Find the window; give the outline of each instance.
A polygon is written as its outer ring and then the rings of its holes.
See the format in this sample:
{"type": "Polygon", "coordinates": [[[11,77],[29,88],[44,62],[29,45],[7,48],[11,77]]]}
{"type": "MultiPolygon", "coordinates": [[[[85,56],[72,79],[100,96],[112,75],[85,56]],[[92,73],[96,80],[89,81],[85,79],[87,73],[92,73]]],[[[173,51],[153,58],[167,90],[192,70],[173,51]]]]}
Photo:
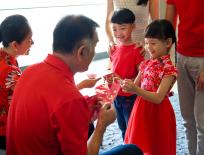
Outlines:
{"type": "Polygon", "coordinates": [[[105,34],[105,24],[106,6],[104,0],[45,0],[21,0],[15,1],[11,0],[7,0],[1,4],[0,9],[0,22],[7,16],[14,14],[21,14],[25,16],[28,20],[32,28],[33,32],[33,36],[34,44],[31,49],[29,56],[22,56],[18,58],[20,67],[29,65],[43,60],[47,55],[47,54],[52,52],[52,33],[55,26],[58,21],[64,16],[68,14],[82,14],[87,16],[96,21],[100,26],[100,28],[98,28],[99,42],[97,45],[96,50],[97,53],[106,51],[107,47],[107,40],[105,34]]]}

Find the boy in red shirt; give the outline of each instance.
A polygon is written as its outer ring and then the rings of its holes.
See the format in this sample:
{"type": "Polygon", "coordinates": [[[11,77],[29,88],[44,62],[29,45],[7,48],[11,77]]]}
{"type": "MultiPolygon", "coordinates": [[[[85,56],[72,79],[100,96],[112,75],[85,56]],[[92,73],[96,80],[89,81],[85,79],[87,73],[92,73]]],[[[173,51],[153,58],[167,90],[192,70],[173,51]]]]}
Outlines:
{"type": "MultiPolygon", "coordinates": [[[[117,42],[117,44],[111,47],[109,52],[111,64],[111,69],[113,73],[114,73],[122,79],[129,78],[129,79],[133,79],[137,76],[138,72],[138,67],[140,63],[140,62],[144,60],[143,55],[142,57],[140,53],[141,49],[136,46],[132,39],[131,35],[133,31],[135,28],[135,16],[133,12],[128,9],[124,8],[114,12],[112,17],[111,18],[111,23],[113,34],[117,42]]],[[[114,105],[116,110],[117,116],[118,125],[122,132],[122,136],[123,140],[126,130],[129,118],[136,96],[128,93],[124,93],[120,88],[118,95],[114,101],[114,105]]]]}

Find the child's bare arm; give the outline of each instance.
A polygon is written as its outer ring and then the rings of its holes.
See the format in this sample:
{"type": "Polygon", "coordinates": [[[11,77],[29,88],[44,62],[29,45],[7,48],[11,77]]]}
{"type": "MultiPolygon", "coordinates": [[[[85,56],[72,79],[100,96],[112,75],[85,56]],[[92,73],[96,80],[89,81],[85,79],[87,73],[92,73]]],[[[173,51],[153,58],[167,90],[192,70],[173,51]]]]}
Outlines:
{"type": "Polygon", "coordinates": [[[175,80],[175,76],[169,76],[164,78],[163,78],[159,87],[157,91],[158,92],[153,92],[147,91],[143,89],[142,89],[134,84],[134,83],[130,81],[132,80],[125,79],[127,80],[123,80],[122,85],[122,87],[125,92],[134,93],[138,95],[139,96],[141,96],[147,100],[156,104],[157,104],[161,103],[164,98],[172,86],[172,84],[173,84],[175,80]]]}
{"type": "Polygon", "coordinates": [[[140,86],[141,82],[141,73],[139,72],[136,78],[135,77],[134,83],[136,86],[140,86]]]}

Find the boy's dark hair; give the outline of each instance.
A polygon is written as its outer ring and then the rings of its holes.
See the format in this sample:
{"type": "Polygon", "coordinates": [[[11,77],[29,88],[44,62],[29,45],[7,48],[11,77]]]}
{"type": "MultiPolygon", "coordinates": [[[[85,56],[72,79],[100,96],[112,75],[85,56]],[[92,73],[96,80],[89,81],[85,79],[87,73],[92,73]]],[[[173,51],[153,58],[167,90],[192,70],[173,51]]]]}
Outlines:
{"type": "Polygon", "coordinates": [[[134,13],[130,10],[126,8],[121,8],[121,9],[114,11],[114,12],[111,19],[111,23],[120,24],[133,24],[135,21],[135,17],[134,13]]]}
{"type": "Polygon", "coordinates": [[[175,31],[173,26],[170,21],[163,19],[159,19],[161,20],[155,20],[148,25],[145,30],[145,38],[156,38],[160,40],[168,40],[166,39],[171,38],[172,40],[172,44],[175,43],[176,43],[176,36],[175,31]]]}
{"type": "Polygon", "coordinates": [[[142,5],[146,6],[148,1],[149,0],[137,0],[139,1],[136,0],[137,5],[142,5]]]}
{"type": "Polygon", "coordinates": [[[0,27],[0,43],[1,41],[4,47],[8,47],[10,42],[15,41],[20,44],[27,36],[32,30],[31,29],[29,24],[27,20],[24,16],[16,14],[17,15],[12,15],[5,18],[1,24],[0,27]]]}
{"type": "Polygon", "coordinates": [[[53,51],[63,53],[72,53],[75,48],[83,41],[86,39],[92,41],[94,37],[94,33],[97,27],[99,27],[99,25],[95,22],[89,18],[82,15],[68,15],[61,19],[57,25],[56,26],[53,33],[53,51]]]}

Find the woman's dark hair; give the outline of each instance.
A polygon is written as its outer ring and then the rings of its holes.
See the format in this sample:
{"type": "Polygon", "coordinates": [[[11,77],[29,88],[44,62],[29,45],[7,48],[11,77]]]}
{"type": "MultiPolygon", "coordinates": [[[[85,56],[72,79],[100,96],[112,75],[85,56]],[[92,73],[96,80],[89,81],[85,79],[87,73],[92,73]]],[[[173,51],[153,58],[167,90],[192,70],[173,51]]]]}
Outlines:
{"type": "Polygon", "coordinates": [[[170,21],[163,19],[159,19],[161,20],[155,20],[148,25],[145,30],[145,38],[155,38],[161,40],[168,40],[166,39],[171,38],[172,40],[172,44],[175,43],[176,43],[176,36],[175,31],[173,26],[170,21]]]}
{"type": "Polygon", "coordinates": [[[130,10],[126,8],[122,8],[120,9],[119,9],[115,11],[114,12],[111,18],[111,23],[122,24],[131,24],[135,23],[135,17],[134,13],[130,10]]]}
{"type": "Polygon", "coordinates": [[[136,1],[137,3],[137,5],[142,5],[146,6],[148,1],[149,0],[140,0],[136,1]]]}
{"type": "Polygon", "coordinates": [[[95,22],[89,18],[81,15],[68,15],[61,19],[57,25],[56,26],[53,33],[53,51],[63,53],[68,53],[73,51],[82,41],[86,39],[92,41],[94,37],[94,33],[97,27],[99,27],[99,25],[95,22]]]}
{"type": "Polygon", "coordinates": [[[4,47],[8,47],[10,42],[15,41],[20,44],[27,36],[32,31],[29,24],[27,20],[24,16],[20,15],[13,15],[6,17],[3,21],[0,26],[0,43],[1,41],[4,47]]]}

